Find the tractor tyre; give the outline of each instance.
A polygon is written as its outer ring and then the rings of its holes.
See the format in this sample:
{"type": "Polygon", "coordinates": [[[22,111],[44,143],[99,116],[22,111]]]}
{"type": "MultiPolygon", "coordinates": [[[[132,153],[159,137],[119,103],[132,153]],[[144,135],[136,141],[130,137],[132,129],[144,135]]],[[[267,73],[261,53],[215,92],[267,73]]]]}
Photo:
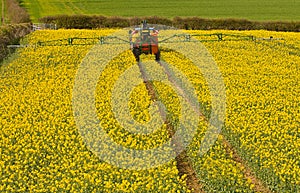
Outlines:
{"type": "Polygon", "coordinates": [[[140,60],[140,50],[136,48],[135,47],[132,51],[134,55],[137,62],[141,61],[140,60]]]}
{"type": "Polygon", "coordinates": [[[156,61],[160,61],[160,50],[158,50],[158,51],[155,55],[155,59],[156,61]]]}

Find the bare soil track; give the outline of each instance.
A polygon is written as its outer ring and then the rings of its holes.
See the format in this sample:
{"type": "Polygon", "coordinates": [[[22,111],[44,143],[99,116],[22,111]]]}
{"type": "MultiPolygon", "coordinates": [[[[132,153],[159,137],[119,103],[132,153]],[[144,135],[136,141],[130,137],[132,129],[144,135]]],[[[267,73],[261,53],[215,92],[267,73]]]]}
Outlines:
{"type": "MultiPolygon", "coordinates": [[[[192,190],[197,193],[206,193],[203,189],[203,185],[200,184],[195,171],[194,170],[191,162],[185,150],[181,151],[183,148],[182,146],[176,138],[172,138],[173,134],[174,135],[175,131],[172,125],[165,119],[165,123],[166,123],[169,136],[170,139],[171,137],[171,143],[174,144],[174,150],[178,156],[174,159],[176,159],[177,167],[180,176],[186,175],[187,177],[187,185],[190,190],[192,190]]],[[[160,98],[159,97],[155,89],[153,84],[149,81],[148,80],[147,75],[141,63],[138,63],[139,68],[145,83],[148,93],[152,100],[152,101],[156,101],[160,98]]],[[[161,117],[165,118],[166,117],[163,110],[161,108],[160,111],[161,117]]]]}

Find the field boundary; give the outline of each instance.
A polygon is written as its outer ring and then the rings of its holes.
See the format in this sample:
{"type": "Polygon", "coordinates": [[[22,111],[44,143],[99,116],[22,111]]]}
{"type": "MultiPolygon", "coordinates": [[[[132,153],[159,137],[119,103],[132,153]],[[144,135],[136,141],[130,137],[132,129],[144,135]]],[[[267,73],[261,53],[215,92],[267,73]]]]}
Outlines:
{"type": "Polygon", "coordinates": [[[23,37],[31,32],[31,25],[29,24],[16,24],[14,25],[9,25],[1,26],[0,29],[0,62],[8,56],[11,52],[11,51],[7,46],[11,44],[18,44],[23,37]]]}
{"type": "Polygon", "coordinates": [[[152,24],[158,24],[175,27],[176,28],[190,30],[211,30],[215,29],[234,30],[260,30],[279,31],[300,32],[300,21],[291,22],[283,21],[271,21],[267,22],[259,21],[252,21],[244,19],[209,19],[197,17],[176,17],[172,19],[161,17],[154,16],[150,17],[122,17],[116,16],[108,17],[101,15],[58,15],[56,16],[48,16],[40,18],[39,22],[47,24],[56,24],[58,28],[73,29],[86,29],[109,28],[123,28],[131,26],[139,25],[141,21],[146,20],[152,24]]]}

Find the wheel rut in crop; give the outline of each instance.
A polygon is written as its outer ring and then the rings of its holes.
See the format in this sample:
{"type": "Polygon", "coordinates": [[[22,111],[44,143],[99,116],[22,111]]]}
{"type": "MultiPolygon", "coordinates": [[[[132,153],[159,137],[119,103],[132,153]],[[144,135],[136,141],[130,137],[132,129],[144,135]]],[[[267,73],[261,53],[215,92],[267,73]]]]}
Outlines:
{"type": "MultiPolygon", "coordinates": [[[[203,186],[200,182],[194,169],[193,168],[192,163],[185,150],[184,149],[183,145],[178,141],[181,141],[173,137],[175,133],[175,131],[171,123],[168,122],[168,120],[164,119],[165,123],[167,127],[168,134],[171,139],[171,144],[172,144],[177,155],[176,158],[177,168],[179,172],[179,176],[182,177],[183,175],[187,175],[186,176],[187,187],[191,190],[196,193],[205,193],[204,189],[203,191],[203,186]]],[[[141,64],[142,63],[138,63],[139,68],[146,87],[148,91],[149,96],[150,96],[152,101],[156,101],[160,98],[159,97],[152,82],[148,81],[148,78],[146,73],[145,70],[141,64]]],[[[163,109],[159,108],[160,114],[162,118],[166,117],[165,113],[163,109]]]]}
{"type": "MultiPolygon", "coordinates": [[[[268,186],[264,184],[261,180],[257,178],[255,174],[238,153],[236,150],[230,143],[222,133],[220,133],[221,138],[221,142],[226,151],[227,156],[228,155],[232,155],[232,158],[235,163],[239,163],[241,168],[245,168],[242,170],[246,179],[250,179],[252,184],[254,185],[254,191],[257,192],[268,193],[272,193],[272,192],[268,187],[268,186]]],[[[188,98],[188,97],[184,96],[185,94],[177,83],[176,82],[169,71],[165,64],[161,62],[157,62],[163,69],[169,80],[179,91],[182,91],[181,93],[185,99],[192,107],[195,113],[197,113],[201,119],[202,120],[208,123],[209,123],[209,121],[200,110],[196,108],[193,104],[188,98]]]]}

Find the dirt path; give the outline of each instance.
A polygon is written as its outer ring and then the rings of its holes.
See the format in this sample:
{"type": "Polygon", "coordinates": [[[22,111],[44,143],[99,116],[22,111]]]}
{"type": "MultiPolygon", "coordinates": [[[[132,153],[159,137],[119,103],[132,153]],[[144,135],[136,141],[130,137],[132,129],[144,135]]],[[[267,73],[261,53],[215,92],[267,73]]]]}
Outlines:
{"type": "MultiPolygon", "coordinates": [[[[174,144],[174,150],[178,156],[176,156],[177,169],[178,169],[180,177],[184,175],[188,176],[186,177],[187,185],[189,189],[196,193],[206,193],[203,189],[203,185],[199,183],[196,173],[193,168],[191,161],[187,154],[187,153],[184,149],[182,152],[183,147],[177,139],[172,136],[176,133],[172,125],[165,119],[164,122],[166,123],[169,136],[170,139],[171,137],[171,144],[174,144]]],[[[150,81],[148,81],[147,75],[142,65],[139,63],[138,65],[150,97],[151,97],[152,101],[156,101],[159,97],[157,93],[156,92],[154,87],[150,81]]],[[[161,117],[165,118],[166,117],[164,110],[160,108],[159,110],[161,115],[161,117]]]]}

